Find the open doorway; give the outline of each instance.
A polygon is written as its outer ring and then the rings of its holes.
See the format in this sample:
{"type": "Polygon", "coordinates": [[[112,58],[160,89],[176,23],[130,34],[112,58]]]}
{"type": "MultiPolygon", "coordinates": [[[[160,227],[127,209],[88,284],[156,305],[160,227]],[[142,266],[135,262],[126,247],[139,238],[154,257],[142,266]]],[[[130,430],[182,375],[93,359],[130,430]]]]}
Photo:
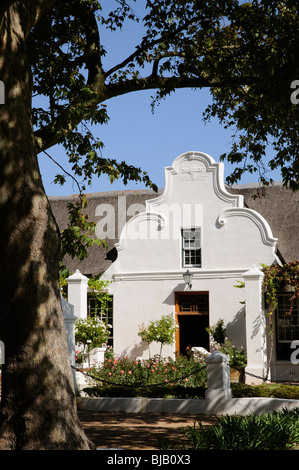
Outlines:
{"type": "Polygon", "coordinates": [[[209,292],[178,292],[176,295],[176,304],[175,309],[178,328],[176,335],[176,352],[182,355],[186,355],[188,349],[195,346],[202,347],[209,351],[209,335],[206,330],[209,325],[209,292]]]}

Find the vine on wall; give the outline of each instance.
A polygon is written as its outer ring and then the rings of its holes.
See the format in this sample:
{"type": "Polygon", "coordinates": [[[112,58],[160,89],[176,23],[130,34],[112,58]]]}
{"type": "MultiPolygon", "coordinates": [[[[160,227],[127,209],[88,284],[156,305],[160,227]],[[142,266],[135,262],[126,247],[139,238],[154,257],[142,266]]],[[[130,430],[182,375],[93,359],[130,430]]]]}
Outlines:
{"type": "Polygon", "coordinates": [[[277,307],[277,294],[280,292],[290,292],[291,296],[290,299],[291,307],[288,313],[291,314],[296,301],[299,299],[299,261],[292,261],[294,262],[287,263],[281,266],[277,265],[268,266],[262,265],[264,274],[263,287],[266,297],[266,301],[270,308],[270,313],[273,313],[277,307]]]}
{"type": "Polygon", "coordinates": [[[291,315],[295,304],[299,298],[299,261],[292,261],[294,262],[287,263],[281,266],[277,265],[265,266],[267,265],[262,265],[264,276],[263,287],[266,297],[266,303],[268,307],[268,315],[270,335],[270,345],[267,372],[267,377],[269,372],[272,359],[274,343],[273,332],[273,314],[276,310],[278,306],[278,294],[281,292],[290,292],[290,309],[287,314],[291,315]]]}

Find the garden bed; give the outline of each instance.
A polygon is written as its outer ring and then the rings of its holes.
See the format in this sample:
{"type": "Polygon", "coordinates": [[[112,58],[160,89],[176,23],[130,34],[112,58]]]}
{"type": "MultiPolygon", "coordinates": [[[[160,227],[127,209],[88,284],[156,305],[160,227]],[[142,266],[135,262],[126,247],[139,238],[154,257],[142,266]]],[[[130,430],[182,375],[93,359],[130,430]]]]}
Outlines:
{"type": "MultiPolygon", "coordinates": [[[[90,397],[137,397],[158,398],[181,399],[204,399],[205,395],[206,387],[202,386],[197,387],[177,386],[166,385],[162,386],[153,385],[141,386],[116,386],[110,385],[108,386],[91,386],[83,389],[84,393],[90,397]]],[[[261,397],[299,400],[299,385],[276,384],[258,385],[249,385],[241,383],[231,383],[232,398],[244,398],[261,397]]]]}

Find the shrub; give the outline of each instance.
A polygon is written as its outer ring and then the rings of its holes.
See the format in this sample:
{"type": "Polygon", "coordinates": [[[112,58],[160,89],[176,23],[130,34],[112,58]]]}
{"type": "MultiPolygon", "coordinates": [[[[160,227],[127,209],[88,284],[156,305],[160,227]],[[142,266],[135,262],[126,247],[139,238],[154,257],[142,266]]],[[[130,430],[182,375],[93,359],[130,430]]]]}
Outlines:
{"type": "Polygon", "coordinates": [[[192,447],[196,450],[203,450],[207,449],[220,450],[283,450],[295,448],[299,443],[299,409],[291,411],[285,410],[279,412],[265,413],[261,415],[238,416],[234,415],[228,415],[217,418],[218,423],[214,425],[204,427],[200,421],[195,427],[189,427],[185,430],[185,434],[192,447]]]}
{"type": "Polygon", "coordinates": [[[148,360],[138,360],[132,361],[127,358],[106,358],[102,367],[92,370],[92,375],[98,381],[99,386],[104,385],[126,386],[133,387],[145,386],[147,387],[152,385],[159,386],[167,385],[171,387],[175,385],[179,385],[183,387],[197,387],[206,385],[206,368],[203,361],[194,357],[190,358],[180,356],[175,359],[162,359],[158,356],[148,360]]]}
{"type": "Polygon", "coordinates": [[[155,321],[151,321],[147,327],[143,325],[140,326],[138,335],[141,337],[142,341],[147,342],[150,347],[151,342],[156,342],[160,343],[160,357],[161,359],[163,345],[169,344],[173,344],[174,340],[174,335],[177,328],[172,314],[167,315],[163,315],[160,319],[155,321]]]}
{"type": "Polygon", "coordinates": [[[299,387],[295,385],[288,385],[284,384],[276,385],[248,385],[240,383],[231,383],[232,394],[234,398],[253,397],[263,397],[276,398],[295,399],[299,399],[299,387]]]}
{"type": "Polygon", "coordinates": [[[247,362],[247,358],[246,353],[243,347],[239,348],[235,347],[232,343],[226,336],[226,329],[223,319],[219,319],[215,326],[207,328],[207,332],[210,334],[212,341],[211,341],[213,348],[219,350],[230,357],[230,361],[229,362],[231,367],[241,368],[245,368],[247,362]]]}
{"type": "Polygon", "coordinates": [[[107,342],[109,335],[109,331],[107,325],[101,320],[97,317],[90,317],[86,319],[77,319],[75,326],[75,340],[76,344],[81,345],[85,348],[90,343],[90,349],[97,347],[101,347],[103,343],[107,342]]]}
{"type": "Polygon", "coordinates": [[[102,385],[104,386],[88,387],[83,390],[91,397],[138,397],[161,398],[204,399],[206,387],[187,387],[179,385],[165,385],[161,386],[153,385],[137,386],[139,387],[131,386],[116,386],[102,385]]]}

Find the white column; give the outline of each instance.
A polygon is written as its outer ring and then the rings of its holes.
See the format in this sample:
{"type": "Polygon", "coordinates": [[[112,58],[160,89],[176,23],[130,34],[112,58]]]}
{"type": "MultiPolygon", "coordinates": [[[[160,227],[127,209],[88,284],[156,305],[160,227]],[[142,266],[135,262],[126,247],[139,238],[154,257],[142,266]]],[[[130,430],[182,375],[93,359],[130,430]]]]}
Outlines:
{"type": "Polygon", "coordinates": [[[245,377],[246,383],[253,384],[258,384],[262,383],[266,373],[267,359],[266,324],[266,320],[263,305],[262,283],[264,275],[261,270],[254,266],[243,275],[245,283],[245,298],[246,320],[246,338],[247,366],[245,370],[245,377]]]}
{"type": "Polygon", "coordinates": [[[88,278],[82,274],[77,269],[74,274],[67,278],[68,288],[68,302],[74,306],[74,315],[79,319],[83,319],[87,318],[87,288],[88,278]]]}
{"type": "Polygon", "coordinates": [[[74,314],[74,306],[69,303],[62,297],[61,298],[65,327],[69,352],[70,362],[73,367],[75,364],[75,323],[77,318],[74,314]]]}

